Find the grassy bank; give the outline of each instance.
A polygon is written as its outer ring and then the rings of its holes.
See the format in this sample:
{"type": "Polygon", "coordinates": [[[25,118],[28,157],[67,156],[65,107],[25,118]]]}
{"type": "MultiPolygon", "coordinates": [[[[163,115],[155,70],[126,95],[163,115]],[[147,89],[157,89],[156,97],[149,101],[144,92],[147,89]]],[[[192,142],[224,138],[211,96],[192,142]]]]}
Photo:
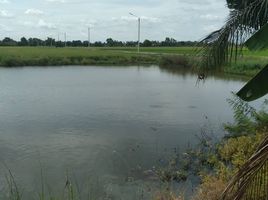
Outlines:
{"type": "MultiPolygon", "coordinates": [[[[268,64],[268,51],[267,53],[267,57],[259,55],[253,56],[255,55],[246,55],[246,54],[242,57],[241,57],[235,62],[229,65],[224,68],[224,72],[229,73],[243,75],[249,76],[253,76],[257,74],[262,68],[268,64]]],[[[264,53],[263,51],[262,53],[264,53]]]]}
{"type": "MultiPolygon", "coordinates": [[[[193,60],[195,60],[196,48],[192,47],[142,47],[140,53],[138,53],[136,48],[84,48],[71,48],[37,47],[0,47],[0,66],[6,67],[27,66],[49,66],[72,65],[141,65],[149,65],[154,64],[174,70],[181,67],[194,68],[193,60]]],[[[225,67],[223,71],[227,73],[252,76],[258,72],[268,61],[268,50],[259,52],[249,52],[246,48],[243,52],[243,57],[238,58],[237,62],[225,67]]]]}
{"type": "Polygon", "coordinates": [[[151,64],[157,64],[159,61],[159,56],[155,55],[140,54],[123,52],[124,51],[116,51],[118,50],[109,51],[102,49],[94,48],[90,49],[86,48],[59,48],[37,47],[0,47],[0,66],[8,67],[21,66],[47,66],[70,65],[121,65],[144,64],[142,65],[151,64]]]}

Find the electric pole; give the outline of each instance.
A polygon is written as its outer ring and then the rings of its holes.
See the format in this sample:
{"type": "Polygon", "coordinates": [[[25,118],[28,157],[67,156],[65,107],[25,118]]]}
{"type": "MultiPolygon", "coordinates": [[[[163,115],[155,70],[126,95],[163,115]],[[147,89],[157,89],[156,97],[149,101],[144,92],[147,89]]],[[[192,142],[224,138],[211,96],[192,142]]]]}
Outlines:
{"type": "Polygon", "coordinates": [[[141,24],[141,18],[138,18],[138,53],[140,53],[140,38],[141,24]]]}
{"type": "Polygon", "coordinates": [[[90,47],[91,34],[90,33],[91,30],[89,26],[88,29],[88,47],[90,47]]]}
{"type": "Polygon", "coordinates": [[[140,35],[141,31],[141,18],[137,16],[132,13],[128,13],[131,15],[137,18],[138,18],[138,39],[137,50],[139,54],[140,52],[140,37],[141,33],[140,35]]]}
{"type": "Polygon", "coordinates": [[[67,44],[67,35],[65,31],[64,35],[65,39],[65,48],[67,44]]]}

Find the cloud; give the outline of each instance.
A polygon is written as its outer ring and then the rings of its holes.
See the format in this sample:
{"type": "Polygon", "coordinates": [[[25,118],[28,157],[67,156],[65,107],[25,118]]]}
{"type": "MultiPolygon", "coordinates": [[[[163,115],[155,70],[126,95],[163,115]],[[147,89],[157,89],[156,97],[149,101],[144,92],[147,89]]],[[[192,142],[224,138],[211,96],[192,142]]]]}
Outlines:
{"type": "Polygon", "coordinates": [[[42,19],[40,19],[37,24],[37,27],[47,29],[56,29],[56,25],[51,23],[49,23],[45,21],[42,19]]]}
{"type": "Polygon", "coordinates": [[[42,15],[45,13],[43,11],[36,9],[27,9],[25,12],[25,14],[30,15],[42,15]]]}
{"type": "Polygon", "coordinates": [[[80,19],[81,26],[91,27],[95,27],[98,23],[98,21],[93,19],[82,19],[81,21],[80,19]]]}
{"type": "Polygon", "coordinates": [[[203,29],[205,32],[211,32],[219,29],[220,27],[218,25],[212,24],[213,25],[204,26],[203,29]]]}
{"type": "Polygon", "coordinates": [[[0,17],[7,18],[12,18],[13,16],[14,15],[5,10],[0,10],[0,17]]]}
{"type": "Polygon", "coordinates": [[[0,4],[7,4],[11,2],[8,0],[0,0],[0,4]]]}
{"type": "Polygon", "coordinates": [[[120,20],[125,21],[135,21],[138,19],[136,17],[128,16],[121,16],[120,18],[114,17],[111,19],[114,21],[120,20]]]}
{"type": "Polygon", "coordinates": [[[18,23],[24,26],[27,26],[34,27],[34,23],[30,21],[21,21],[18,23]]]}
{"type": "MultiPolygon", "coordinates": [[[[119,21],[119,20],[128,22],[133,21],[137,21],[137,17],[129,16],[122,16],[118,18],[117,17],[113,17],[112,20],[115,21],[119,21]]],[[[162,21],[160,19],[155,17],[141,16],[140,19],[141,17],[141,21],[145,21],[151,23],[157,23],[162,21]]]]}
{"type": "Polygon", "coordinates": [[[11,28],[3,24],[0,24],[0,29],[6,32],[10,32],[13,30],[11,28]]]}
{"type": "Polygon", "coordinates": [[[141,16],[141,20],[146,21],[152,23],[158,23],[162,21],[158,18],[154,17],[153,17],[141,16]]]}
{"type": "Polygon", "coordinates": [[[65,3],[65,0],[46,0],[47,2],[56,3],[65,3]]]}
{"type": "Polygon", "coordinates": [[[220,20],[223,18],[221,17],[216,15],[208,14],[204,14],[206,15],[201,15],[200,18],[203,19],[210,20],[211,21],[216,20],[220,20]]]}
{"type": "Polygon", "coordinates": [[[0,23],[6,24],[14,30],[19,30],[13,33],[13,36],[19,38],[23,35],[44,37],[54,32],[67,32],[70,39],[79,39],[83,40],[87,38],[87,27],[92,27],[92,40],[99,40],[103,41],[109,37],[124,41],[136,39],[137,19],[129,14],[130,11],[136,15],[141,17],[141,25],[142,39],[161,40],[167,37],[172,37],[178,40],[198,40],[210,32],[221,27],[224,23],[229,11],[226,5],[226,0],[202,0],[202,4],[200,0],[103,0],[31,0],[27,1],[19,0],[0,0],[0,23]],[[2,4],[9,2],[11,4],[2,4]],[[84,30],[85,34],[82,34],[84,30]]]}

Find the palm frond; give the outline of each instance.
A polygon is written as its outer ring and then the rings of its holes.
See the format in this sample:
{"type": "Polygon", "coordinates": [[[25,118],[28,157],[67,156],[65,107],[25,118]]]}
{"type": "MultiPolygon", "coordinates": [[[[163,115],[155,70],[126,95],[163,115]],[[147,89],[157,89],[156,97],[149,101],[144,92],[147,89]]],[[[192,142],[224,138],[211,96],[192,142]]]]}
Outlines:
{"type": "Polygon", "coordinates": [[[268,0],[255,0],[246,4],[244,8],[231,10],[228,18],[225,25],[220,29],[212,33],[202,40],[201,43],[204,47],[201,51],[202,63],[201,67],[205,68],[210,67],[220,67],[234,59],[236,60],[239,54],[243,48],[243,45],[248,38],[249,38],[268,22],[268,0]]]}
{"type": "Polygon", "coordinates": [[[265,25],[257,32],[248,40],[247,40],[245,44],[248,48],[250,51],[254,51],[263,50],[267,48],[268,48],[268,36],[267,38],[268,32],[268,23],[265,25]]]}
{"type": "Polygon", "coordinates": [[[255,154],[252,156],[238,172],[231,181],[224,192],[221,199],[224,200],[268,200],[268,134],[267,136],[259,147],[255,154]]]}
{"type": "Polygon", "coordinates": [[[268,78],[267,80],[268,72],[268,65],[267,65],[252,79],[237,93],[238,96],[245,101],[253,101],[257,99],[262,97],[268,93],[268,78]]]}

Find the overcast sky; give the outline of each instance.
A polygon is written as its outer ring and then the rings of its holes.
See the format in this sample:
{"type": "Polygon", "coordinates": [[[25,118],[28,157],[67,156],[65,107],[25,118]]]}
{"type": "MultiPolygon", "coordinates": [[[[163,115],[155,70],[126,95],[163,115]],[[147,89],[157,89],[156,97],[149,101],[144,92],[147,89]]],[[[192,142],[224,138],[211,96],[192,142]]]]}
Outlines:
{"type": "Polygon", "coordinates": [[[210,32],[222,26],[228,14],[228,10],[226,6],[226,0],[130,0],[0,0],[0,38],[7,36],[18,39],[23,36],[44,38],[49,37],[57,38],[58,32],[62,41],[64,36],[63,32],[67,32],[67,40],[87,40],[87,27],[91,26],[92,41],[103,41],[109,37],[118,40],[136,40],[137,36],[137,19],[129,15],[129,11],[141,17],[142,21],[142,34],[141,39],[162,40],[166,37],[172,37],[178,40],[199,40],[210,32]]]}

